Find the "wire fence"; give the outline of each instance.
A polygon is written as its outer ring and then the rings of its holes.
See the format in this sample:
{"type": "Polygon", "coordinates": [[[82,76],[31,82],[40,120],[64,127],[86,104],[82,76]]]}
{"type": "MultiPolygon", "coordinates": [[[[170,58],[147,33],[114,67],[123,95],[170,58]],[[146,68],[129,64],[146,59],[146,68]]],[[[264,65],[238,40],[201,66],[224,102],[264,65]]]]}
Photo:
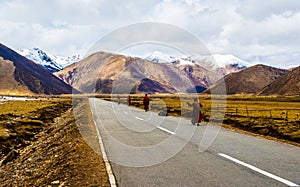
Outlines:
{"type": "Polygon", "coordinates": [[[246,107],[246,108],[231,107],[227,107],[225,108],[203,108],[202,110],[205,115],[210,116],[213,112],[215,116],[218,112],[219,114],[224,116],[228,118],[236,118],[240,117],[245,118],[262,118],[272,120],[283,120],[287,122],[295,121],[299,121],[300,124],[300,109],[278,109],[280,108],[274,109],[255,109],[246,107]]]}
{"type": "MultiPolygon", "coordinates": [[[[274,108],[266,107],[266,110],[262,107],[258,108],[242,107],[236,107],[224,106],[224,105],[211,108],[211,107],[207,105],[203,107],[202,106],[201,111],[207,120],[213,115],[214,118],[218,118],[220,121],[222,117],[229,119],[235,119],[239,118],[248,119],[262,119],[271,121],[294,122],[298,122],[300,127],[300,108],[274,108]]],[[[179,101],[169,104],[171,105],[166,105],[166,103],[157,102],[154,98],[150,103],[150,107],[152,111],[158,111],[156,112],[164,111],[170,115],[187,117],[191,117],[192,113],[192,108],[188,106],[184,101],[183,103],[183,107],[179,101]]],[[[143,108],[142,100],[143,96],[137,97],[132,97],[131,105],[136,107],[143,108]]],[[[127,97],[121,97],[121,103],[127,104],[127,97]]],[[[106,100],[112,100],[117,102],[117,97],[113,98],[106,98],[106,100]]]]}

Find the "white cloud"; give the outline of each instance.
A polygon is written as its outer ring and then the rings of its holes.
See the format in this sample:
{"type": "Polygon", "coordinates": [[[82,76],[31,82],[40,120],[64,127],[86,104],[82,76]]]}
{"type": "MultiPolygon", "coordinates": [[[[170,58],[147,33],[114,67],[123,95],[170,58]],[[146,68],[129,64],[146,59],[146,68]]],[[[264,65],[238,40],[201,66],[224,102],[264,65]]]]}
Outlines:
{"type": "Polygon", "coordinates": [[[117,2],[113,1],[85,0],[55,0],[51,1],[43,0],[30,0],[26,1],[18,0],[12,1],[2,1],[0,5],[0,42],[15,48],[26,48],[39,47],[56,54],[61,55],[70,55],[76,53],[83,53],[87,51],[90,46],[106,33],[122,26],[137,22],[141,22],[145,19],[143,13],[148,11],[148,6],[152,3],[144,3],[147,1],[141,1],[138,3],[134,1],[123,1],[117,2]]]}
{"type": "Polygon", "coordinates": [[[119,28],[130,24],[151,21],[162,22],[175,25],[184,28],[194,34],[204,42],[212,53],[234,54],[246,60],[259,60],[263,63],[279,66],[285,64],[294,65],[297,61],[294,54],[300,54],[300,1],[296,0],[244,0],[240,1],[232,0],[225,1],[197,0],[157,0],[153,1],[145,0],[139,1],[131,0],[127,1],[87,0],[55,0],[51,1],[43,0],[0,0],[0,42],[15,48],[26,48],[39,47],[57,55],[67,55],[86,52],[91,45],[107,33],[119,28]]]}
{"type": "Polygon", "coordinates": [[[263,20],[273,15],[277,15],[284,14],[287,12],[295,13],[293,12],[299,12],[300,6],[300,1],[296,0],[262,0],[243,0],[237,10],[242,16],[248,19],[252,19],[258,21],[259,21],[263,20]]]}

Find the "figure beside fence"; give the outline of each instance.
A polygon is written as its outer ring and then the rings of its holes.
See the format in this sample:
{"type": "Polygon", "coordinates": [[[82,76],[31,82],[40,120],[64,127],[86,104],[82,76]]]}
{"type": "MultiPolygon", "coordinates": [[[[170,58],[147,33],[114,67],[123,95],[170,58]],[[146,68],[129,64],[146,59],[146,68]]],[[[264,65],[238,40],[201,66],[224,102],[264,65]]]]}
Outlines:
{"type": "Polygon", "coordinates": [[[131,104],[131,96],[129,94],[127,100],[127,105],[130,106],[131,104]]]}
{"type": "Polygon", "coordinates": [[[150,100],[148,96],[147,95],[146,93],[143,100],[143,103],[145,111],[146,113],[149,109],[149,106],[150,100]]]}
{"type": "Polygon", "coordinates": [[[202,117],[201,109],[202,105],[201,102],[199,102],[197,98],[194,98],[194,102],[192,104],[188,103],[187,104],[192,107],[193,107],[192,117],[191,121],[193,125],[197,125],[197,126],[201,125],[202,117]]]}

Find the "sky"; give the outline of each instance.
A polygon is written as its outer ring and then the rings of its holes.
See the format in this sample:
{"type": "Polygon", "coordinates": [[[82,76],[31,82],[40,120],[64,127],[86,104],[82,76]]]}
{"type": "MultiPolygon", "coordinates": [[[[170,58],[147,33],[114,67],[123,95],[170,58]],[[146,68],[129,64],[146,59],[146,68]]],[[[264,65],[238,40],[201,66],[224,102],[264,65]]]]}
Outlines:
{"type": "Polygon", "coordinates": [[[250,63],[261,63],[282,68],[287,68],[300,65],[300,0],[228,0],[224,1],[216,0],[128,0],[124,1],[118,0],[0,0],[0,42],[14,49],[38,47],[50,53],[60,56],[68,56],[76,54],[85,54],[97,42],[111,33],[133,24],[155,22],[168,24],[185,30],[199,39],[212,54],[232,54],[250,63]]]}

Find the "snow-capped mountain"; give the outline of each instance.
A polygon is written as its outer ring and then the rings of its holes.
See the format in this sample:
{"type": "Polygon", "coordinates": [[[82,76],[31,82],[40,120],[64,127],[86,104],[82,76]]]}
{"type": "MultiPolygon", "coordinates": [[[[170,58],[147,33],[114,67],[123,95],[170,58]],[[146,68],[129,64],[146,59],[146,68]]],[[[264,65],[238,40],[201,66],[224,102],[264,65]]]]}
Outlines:
{"type": "Polygon", "coordinates": [[[187,65],[198,65],[211,70],[222,72],[222,74],[226,75],[230,73],[236,72],[251,66],[253,65],[235,56],[230,54],[226,55],[217,54],[209,55],[195,55],[186,57],[178,58],[171,56],[166,55],[161,52],[157,51],[156,51],[152,53],[147,55],[144,59],[150,61],[158,63],[170,63],[178,66],[187,65]]]}
{"type": "Polygon", "coordinates": [[[251,64],[233,55],[229,54],[225,55],[218,54],[214,54],[212,55],[196,55],[188,57],[187,60],[194,62],[196,62],[215,69],[217,68],[221,68],[225,67],[229,65],[242,68],[246,68],[251,66],[251,64]]]}
{"type": "Polygon", "coordinates": [[[176,58],[171,56],[166,55],[160,51],[155,51],[152,53],[148,53],[150,54],[145,55],[144,59],[152,62],[161,63],[168,63],[173,61],[177,59],[176,58]]]}
{"type": "Polygon", "coordinates": [[[31,50],[27,49],[23,49],[17,50],[18,53],[23,56],[42,66],[51,72],[56,72],[61,70],[65,67],[79,61],[81,59],[81,55],[76,55],[69,57],[61,57],[47,53],[42,50],[38,48],[34,48],[31,50]]]}
{"type": "Polygon", "coordinates": [[[193,62],[190,61],[183,58],[178,58],[174,56],[169,56],[165,54],[160,51],[155,51],[152,53],[150,53],[146,55],[145,56],[143,59],[153,62],[160,63],[170,63],[176,65],[193,65],[193,62]]]}

